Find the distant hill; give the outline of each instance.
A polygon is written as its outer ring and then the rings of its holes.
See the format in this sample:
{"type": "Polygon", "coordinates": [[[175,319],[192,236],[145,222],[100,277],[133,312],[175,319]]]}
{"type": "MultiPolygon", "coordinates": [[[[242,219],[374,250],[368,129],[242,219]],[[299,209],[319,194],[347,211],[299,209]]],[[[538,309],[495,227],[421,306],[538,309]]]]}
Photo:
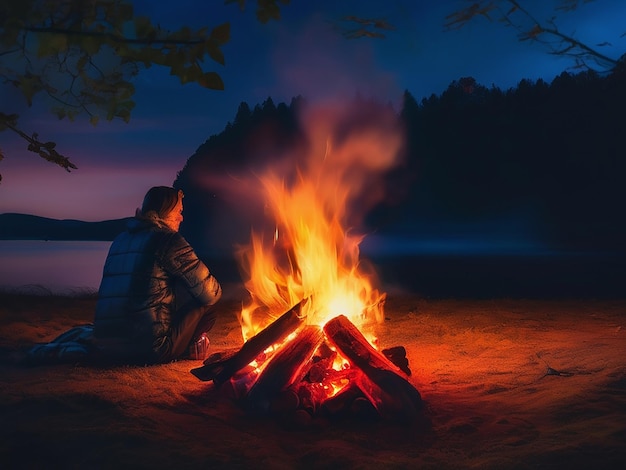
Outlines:
{"type": "Polygon", "coordinates": [[[125,230],[126,224],[130,218],[119,219],[94,222],[88,222],[68,219],[60,220],[24,214],[6,213],[0,215],[0,239],[9,240],[31,239],[36,240],[90,240],[107,241],[112,240],[120,233],[125,230]]]}

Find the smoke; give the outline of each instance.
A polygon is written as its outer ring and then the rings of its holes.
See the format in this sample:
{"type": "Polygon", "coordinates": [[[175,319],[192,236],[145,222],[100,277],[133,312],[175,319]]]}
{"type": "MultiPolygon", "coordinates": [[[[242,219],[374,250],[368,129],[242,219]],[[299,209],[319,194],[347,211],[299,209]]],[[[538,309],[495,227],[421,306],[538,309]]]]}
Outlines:
{"type": "MultiPolygon", "coordinates": [[[[311,196],[319,200],[321,206],[330,212],[329,216],[339,218],[346,228],[360,225],[363,218],[370,209],[385,199],[386,191],[385,175],[387,171],[397,166],[401,161],[401,150],[403,142],[403,134],[397,116],[392,109],[372,102],[354,101],[349,102],[312,106],[301,115],[301,124],[308,143],[297,167],[291,169],[297,173],[289,178],[296,185],[307,179],[315,186],[311,196]]],[[[282,162],[281,167],[286,168],[292,160],[287,156],[286,162],[282,162]]],[[[272,167],[268,172],[279,178],[272,167]]]]}
{"type": "Polygon", "coordinates": [[[384,39],[373,39],[351,40],[344,37],[332,25],[327,18],[312,14],[305,24],[284,22],[279,25],[277,36],[273,42],[272,61],[276,79],[270,96],[282,96],[286,99],[295,96],[301,95],[314,102],[323,104],[350,99],[358,95],[374,98],[383,101],[401,99],[403,90],[399,88],[396,76],[383,68],[377,55],[384,39]]]}
{"type": "Polygon", "coordinates": [[[313,212],[322,213],[326,220],[340,225],[345,232],[358,237],[365,232],[365,218],[372,209],[387,198],[389,182],[388,173],[403,163],[404,131],[397,114],[391,107],[369,100],[352,100],[340,102],[304,105],[300,108],[295,129],[291,126],[260,125],[241,137],[232,148],[212,150],[205,163],[186,169],[194,183],[208,198],[205,202],[208,212],[197,215],[206,219],[207,232],[202,235],[211,248],[226,251],[248,243],[252,233],[264,233],[263,238],[270,241],[277,226],[285,223],[288,218],[313,212]]]}
{"type": "MultiPolygon", "coordinates": [[[[237,230],[247,227],[247,232],[260,230],[272,233],[276,208],[271,206],[272,193],[280,189],[292,193],[303,183],[310,189],[309,193],[296,195],[305,211],[310,203],[320,204],[329,218],[336,219],[347,229],[359,231],[368,212],[387,197],[387,173],[402,163],[400,155],[404,141],[403,129],[388,97],[403,97],[394,77],[377,64],[376,44],[368,40],[347,40],[330,27],[328,21],[312,14],[305,24],[282,22],[275,24],[272,57],[275,79],[267,88],[258,83],[264,94],[275,100],[289,101],[297,96],[303,97],[305,104],[299,107],[296,137],[293,130],[275,122],[263,122],[245,134],[233,149],[212,160],[216,164],[195,176],[208,191],[215,193],[228,209],[222,210],[216,222],[221,225],[238,225],[237,230]]],[[[236,237],[239,243],[244,237],[236,237]]]]}

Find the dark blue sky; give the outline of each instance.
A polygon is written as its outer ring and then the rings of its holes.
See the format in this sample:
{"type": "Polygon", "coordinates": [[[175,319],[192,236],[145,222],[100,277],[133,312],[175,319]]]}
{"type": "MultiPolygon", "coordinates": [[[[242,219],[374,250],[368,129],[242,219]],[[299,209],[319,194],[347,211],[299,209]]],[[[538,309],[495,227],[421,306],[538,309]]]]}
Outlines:
{"type": "MultiPolygon", "coordinates": [[[[72,123],[60,121],[37,106],[29,110],[19,106],[9,111],[22,113],[24,130],[38,132],[43,140],[56,140],[59,149],[80,167],[70,174],[25,150],[25,142],[7,132],[0,133],[0,145],[7,157],[0,164],[0,213],[20,212],[62,219],[102,220],[132,215],[149,186],[172,183],[189,156],[211,135],[219,133],[234,116],[242,100],[253,106],[270,97],[277,103],[301,95],[314,102],[362,93],[399,105],[402,94],[407,89],[418,99],[443,92],[453,80],[472,75],[481,85],[513,88],[522,78],[550,80],[573,64],[569,60],[552,56],[539,46],[518,41],[514,31],[495,22],[475,21],[461,30],[444,32],[445,16],[467,2],[452,0],[437,1],[393,0],[379,1],[335,0],[294,0],[283,8],[283,20],[264,25],[257,22],[252,9],[241,13],[236,4],[225,6],[222,0],[178,0],[174,2],[135,0],[136,13],[149,15],[164,27],[173,29],[184,24],[194,27],[214,26],[228,20],[232,22],[231,41],[224,48],[226,67],[210,61],[205,69],[217,71],[225,81],[226,91],[210,91],[193,84],[182,85],[165,70],[154,68],[140,74],[137,80],[136,106],[130,123],[104,122],[95,127],[81,120],[72,123]],[[335,29],[344,15],[383,18],[396,27],[385,39],[346,40],[335,29]]],[[[560,29],[592,45],[607,41],[613,43],[601,50],[615,59],[626,51],[626,2],[622,0],[597,0],[556,18],[560,29]]],[[[555,1],[530,0],[523,3],[541,19],[550,18],[555,1]]],[[[0,87],[1,103],[15,103],[7,88],[0,87]]]]}

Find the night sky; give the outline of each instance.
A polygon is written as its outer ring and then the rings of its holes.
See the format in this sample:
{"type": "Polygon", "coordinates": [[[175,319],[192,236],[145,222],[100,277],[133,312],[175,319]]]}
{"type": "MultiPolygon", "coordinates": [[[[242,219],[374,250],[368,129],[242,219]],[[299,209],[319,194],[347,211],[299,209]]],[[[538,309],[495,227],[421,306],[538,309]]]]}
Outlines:
{"type": "MultiPolygon", "coordinates": [[[[452,81],[469,75],[486,87],[495,86],[504,90],[516,86],[522,78],[550,80],[573,64],[569,60],[550,55],[538,45],[518,41],[514,30],[479,19],[456,31],[444,31],[445,16],[466,3],[450,0],[435,2],[407,0],[367,1],[348,0],[294,1],[282,9],[283,20],[263,25],[256,21],[252,7],[241,13],[236,4],[224,5],[222,0],[178,0],[174,2],[135,1],[135,12],[148,15],[165,28],[212,26],[231,20],[231,40],[223,49],[227,66],[207,61],[205,69],[217,71],[225,81],[226,91],[206,90],[194,84],[183,85],[166,70],[154,67],[141,73],[136,82],[136,104],[130,123],[102,122],[95,127],[83,120],[59,121],[40,104],[28,109],[9,88],[0,86],[1,111],[22,115],[20,125],[26,132],[37,132],[42,140],[56,140],[58,149],[80,168],[69,173],[26,150],[26,143],[10,131],[0,133],[0,145],[6,157],[0,164],[0,213],[16,212],[55,218],[95,221],[131,216],[148,188],[154,185],[171,185],[186,161],[207,138],[222,131],[225,125],[234,118],[238,105],[244,100],[252,107],[271,97],[275,103],[287,102],[299,94],[313,102],[354,95],[358,93],[391,102],[398,107],[405,89],[418,99],[443,92],[452,81]],[[345,14],[368,18],[383,18],[397,28],[384,39],[345,39],[335,31],[345,14]]],[[[556,18],[562,32],[575,35],[590,46],[607,41],[611,43],[600,50],[615,59],[626,51],[626,3],[622,0],[597,0],[556,18]]],[[[550,18],[554,1],[530,0],[523,3],[541,19],[550,18]]]]}

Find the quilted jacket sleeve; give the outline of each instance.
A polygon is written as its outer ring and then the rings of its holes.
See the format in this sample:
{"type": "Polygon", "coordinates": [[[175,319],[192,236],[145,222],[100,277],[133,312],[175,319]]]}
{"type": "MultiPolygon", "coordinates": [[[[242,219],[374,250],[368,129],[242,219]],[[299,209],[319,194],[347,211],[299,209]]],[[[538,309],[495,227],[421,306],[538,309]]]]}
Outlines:
{"type": "Polygon", "coordinates": [[[183,236],[176,232],[174,232],[164,247],[164,251],[161,259],[163,269],[173,276],[180,280],[187,289],[191,296],[195,298],[200,304],[207,305],[213,305],[220,299],[222,292],[221,286],[211,273],[208,268],[197,256],[195,252],[183,236]]]}

